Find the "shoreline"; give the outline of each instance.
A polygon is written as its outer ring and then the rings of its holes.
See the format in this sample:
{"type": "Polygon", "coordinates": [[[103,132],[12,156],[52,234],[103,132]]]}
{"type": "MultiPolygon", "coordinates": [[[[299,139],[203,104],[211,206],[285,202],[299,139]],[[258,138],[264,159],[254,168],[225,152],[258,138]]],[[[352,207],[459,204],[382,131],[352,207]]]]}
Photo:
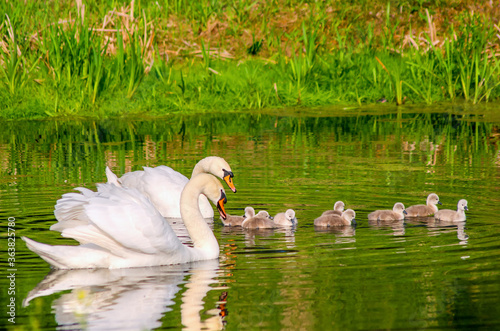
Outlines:
{"type": "Polygon", "coordinates": [[[275,8],[265,2],[255,4],[238,19],[248,19],[239,24],[233,7],[211,4],[213,13],[205,18],[198,4],[183,4],[183,8],[171,7],[168,1],[162,4],[131,2],[117,9],[105,3],[98,7],[90,1],[87,7],[81,2],[63,1],[53,5],[59,9],[55,14],[31,0],[24,4],[16,2],[5,4],[7,14],[0,26],[0,118],[9,119],[61,117],[80,117],[101,118],[144,115],[158,117],[174,113],[239,111],[248,112],[277,108],[330,106],[357,107],[382,103],[396,105],[435,105],[442,102],[474,105],[500,101],[500,9],[490,8],[488,4],[471,6],[448,4],[454,15],[447,13],[445,4],[414,7],[409,6],[391,7],[390,2],[375,1],[364,9],[360,2],[351,6],[334,0],[313,4],[305,4],[293,1],[275,8]],[[276,15],[264,25],[260,24],[262,12],[271,12],[276,15]],[[297,13],[310,13],[303,17],[297,13]]]}

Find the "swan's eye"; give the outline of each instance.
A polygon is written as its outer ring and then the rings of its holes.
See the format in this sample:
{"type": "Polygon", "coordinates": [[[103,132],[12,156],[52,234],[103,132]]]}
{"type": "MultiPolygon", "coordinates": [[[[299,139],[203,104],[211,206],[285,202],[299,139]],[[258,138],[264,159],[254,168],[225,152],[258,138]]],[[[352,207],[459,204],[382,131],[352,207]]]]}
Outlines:
{"type": "Polygon", "coordinates": [[[234,176],[233,172],[232,171],[228,171],[224,169],[222,169],[223,171],[224,176],[222,177],[226,177],[229,176],[231,178],[235,177],[234,176]]]}

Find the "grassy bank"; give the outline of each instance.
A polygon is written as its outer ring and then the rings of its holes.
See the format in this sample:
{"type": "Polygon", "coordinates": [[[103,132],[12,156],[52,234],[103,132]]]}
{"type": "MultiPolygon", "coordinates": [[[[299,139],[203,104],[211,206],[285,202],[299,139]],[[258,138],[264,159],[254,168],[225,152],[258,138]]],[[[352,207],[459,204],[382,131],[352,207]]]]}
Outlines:
{"type": "Polygon", "coordinates": [[[474,104],[496,100],[500,97],[500,8],[491,2],[475,4],[464,1],[344,1],[334,0],[312,3],[297,0],[279,1],[137,1],[10,1],[0,3],[0,13],[5,13],[0,19],[0,117],[25,118],[68,115],[107,116],[145,112],[156,115],[174,112],[253,109],[272,107],[369,104],[378,102],[431,104],[444,101],[474,104]]]}

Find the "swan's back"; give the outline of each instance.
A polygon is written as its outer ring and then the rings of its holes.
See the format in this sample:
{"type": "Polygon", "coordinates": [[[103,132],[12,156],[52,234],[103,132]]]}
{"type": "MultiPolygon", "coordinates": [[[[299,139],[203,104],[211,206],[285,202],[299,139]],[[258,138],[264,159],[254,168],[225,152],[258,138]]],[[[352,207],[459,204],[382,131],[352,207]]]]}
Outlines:
{"type": "Polygon", "coordinates": [[[225,227],[226,226],[241,226],[241,224],[245,218],[244,217],[244,216],[231,215],[227,215],[227,218],[224,220],[223,218],[222,221],[225,227]]]}
{"type": "Polygon", "coordinates": [[[314,220],[314,225],[319,227],[342,226],[351,225],[353,220],[355,219],[355,213],[353,209],[348,209],[343,212],[341,216],[333,214],[324,214],[314,220]]]}
{"type": "Polygon", "coordinates": [[[253,218],[244,220],[242,224],[243,229],[244,228],[253,229],[270,229],[275,228],[274,222],[267,218],[255,217],[253,218]]]}
{"type": "Polygon", "coordinates": [[[266,211],[265,213],[260,213],[264,211],[259,211],[259,214],[255,215],[255,210],[254,212],[253,208],[247,213],[246,211],[245,215],[246,219],[242,222],[242,226],[243,228],[252,229],[267,229],[274,228],[276,227],[274,223],[268,216],[269,215],[266,211]]]}
{"type": "Polygon", "coordinates": [[[266,218],[270,220],[273,220],[269,213],[270,212],[268,212],[264,210],[260,210],[255,216],[257,217],[266,218]]]}
{"type": "Polygon", "coordinates": [[[437,211],[437,207],[433,206],[436,208],[435,209],[431,206],[425,205],[414,205],[412,206],[411,206],[406,209],[407,215],[409,217],[422,217],[429,216],[433,214],[437,211]]]}
{"type": "Polygon", "coordinates": [[[321,227],[338,226],[347,225],[349,225],[344,223],[344,221],[341,216],[332,214],[324,214],[314,220],[314,226],[321,227]]]}
{"type": "Polygon", "coordinates": [[[332,215],[341,216],[342,214],[342,212],[337,210],[327,210],[323,212],[322,215],[332,215]]]}
{"type": "Polygon", "coordinates": [[[345,206],[345,204],[341,201],[337,201],[334,205],[333,209],[331,210],[327,210],[322,213],[322,215],[336,215],[341,216],[344,210],[345,206]]]}
{"type": "Polygon", "coordinates": [[[411,207],[406,208],[407,216],[412,217],[422,217],[429,216],[437,212],[438,210],[436,204],[440,204],[439,199],[439,198],[436,194],[432,193],[427,197],[427,200],[426,205],[421,204],[417,205],[409,206],[411,207]]]}
{"type": "Polygon", "coordinates": [[[374,220],[391,221],[404,219],[404,215],[406,212],[403,204],[401,203],[396,203],[393,208],[393,210],[377,210],[373,212],[368,215],[368,219],[373,221],[374,220]]]}
{"type": "MultiPolygon", "coordinates": [[[[167,218],[181,218],[180,211],[180,199],[182,191],[189,180],[187,177],[169,167],[161,165],[154,168],[144,167],[144,170],[131,172],[124,174],[119,180],[124,187],[134,188],[149,198],[162,215],[167,218]]],[[[214,215],[213,210],[209,202],[204,196],[200,196],[200,207],[204,218],[212,218],[214,215]]]]}

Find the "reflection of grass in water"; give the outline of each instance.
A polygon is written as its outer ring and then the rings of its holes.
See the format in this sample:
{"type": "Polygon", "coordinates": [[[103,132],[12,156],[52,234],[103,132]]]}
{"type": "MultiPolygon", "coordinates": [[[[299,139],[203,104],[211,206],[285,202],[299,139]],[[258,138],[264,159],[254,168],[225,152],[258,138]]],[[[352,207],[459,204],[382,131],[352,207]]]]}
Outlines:
{"type": "MultiPolygon", "coordinates": [[[[368,115],[356,117],[283,117],[272,115],[239,115],[228,121],[227,115],[212,115],[178,116],[156,121],[111,121],[91,122],[85,121],[51,122],[4,122],[0,138],[3,147],[2,172],[6,174],[13,173],[17,175],[39,174],[38,167],[66,169],[64,174],[58,173],[49,180],[56,182],[69,181],[68,185],[86,182],[92,183],[104,180],[104,166],[111,163],[118,173],[138,168],[142,165],[154,165],[173,162],[189,173],[190,164],[181,163],[183,149],[202,145],[202,149],[196,152],[200,155],[217,154],[226,156],[228,148],[233,153],[242,154],[240,162],[253,153],[279,153],[277,160],[284,171],[300,160],[320,164],[326,169],[332,165],[345,164],[345,171],[365,169],[384,172],[420,172],[430,166],[438,165],[459,166],[465,159],[475,163],[487,160],[493,162],[498,149],[497,125],[483,121],[482,116],[460,116],[449,114],[422,113],[418,114],[391,114],[380,116],[368,115]],[[32,150],[29,159],[22,151],[27,149],[32,150]],[[292,159],[286,161],[290,154],[295,155],[292,159]]],[[[308,169],[309,174],[316,169],[308,169]]]]}

